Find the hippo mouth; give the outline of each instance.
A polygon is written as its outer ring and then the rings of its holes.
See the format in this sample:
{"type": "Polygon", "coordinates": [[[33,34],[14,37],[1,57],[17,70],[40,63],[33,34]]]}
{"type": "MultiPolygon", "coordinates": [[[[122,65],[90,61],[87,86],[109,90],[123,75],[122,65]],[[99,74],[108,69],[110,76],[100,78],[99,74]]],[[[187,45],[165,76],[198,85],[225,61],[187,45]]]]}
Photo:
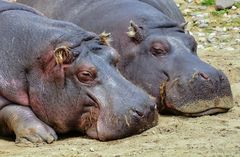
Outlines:
{"type": "Polygon", "coordinates": [[[83,109],[83,113],[80,120],[80,125],[79,127],[90,137],[94,139],[98,139],[97,125],[100,113],[100,106],[98,101],[92,94],[88,93],[87,94],[89,100],[86,104],[83,109]]]}
{"type": "Polygon", "coordinates": [[[229,109],[227,108],[221,108],[215,107],[217,108],[213,108],[205,110],[200,112],[192,113],[185,113],[181,112],[182,115],[191,117],[195,117],[207,115],[214,115],[214,114],[227,112],[229,109]]]}
{"type": "Polygon", "coordinates": [[[215,93],[209,98],[204,99],[204,98],[198,95],[191,94],[191,92],[183,92],[176,94],[172,94],[175,90],[171,90],[173,86],[169,86],[169,82],[164,82],[164,83],[160,85],[160,104],[159,111],[161,112],[168,113],[172,113],[177,115],[181,115],[185,116],[194,117],[206,115],[210,115],[227,112],[227,111],[233,107],[233,99],[231,94],[222,95],[218,93],[215,93]]]}
{"type": "MultiPolygon", "coordinates": [[[[177,115],[189,116],[190,117],[195,117],[207,115],[212,115],[220,113],[224,113],[228,111],[232,106],[229,106],[229,108],[223,107],[218,107],[206,108],[198,107],[201,103],[196,102],[196,103],[190,105],[189,107],[189,108],[185,106],[181,108],[182,107],[176,108],[171,107],[174,105],[165,105],[167,106],[166,109],[167,112],[173,113],[177,115]],[[190,107],[191,106],[197,106],[194,108],[190,107]]],[[[204,101],[204,104],[207,103],[209,107],[212,102],[210,101],[208,102],[204,101]]],[[[230,102],[231,102],[231,100],[227,100],[230,102]]],[[[230,99],[231,98],[227,98],[225,99],[230,99]]],[[[224,99],[226,98],[222,98],[224,99]]],[[[205,104],[204,106],[206,106],[205,104]]]]}

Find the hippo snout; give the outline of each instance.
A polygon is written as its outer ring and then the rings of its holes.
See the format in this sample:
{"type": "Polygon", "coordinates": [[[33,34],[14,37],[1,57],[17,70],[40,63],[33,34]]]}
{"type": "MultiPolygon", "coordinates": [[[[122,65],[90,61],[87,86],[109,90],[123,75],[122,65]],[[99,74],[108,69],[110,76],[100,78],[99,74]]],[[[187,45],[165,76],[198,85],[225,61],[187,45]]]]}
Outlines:
{"type": "Polygon", "coordinates": [[[131,108],[129,111],[129,117],[133,117],[131,118],[135,119],[135,122],[143,126],[143,128],[147,128],[149,127],[144,127],[145,124],[146,126],[150,124],[150,123],[147,122],[153,122],[154,124],[156,123],[157,115],[156,110],[157,112],[157,106],[155,102],[149,102],[149,103],[145,105],[147,106],[141,109],[131,108]],[[141,124],[142,123],[144,124],[141,124]]]}
{"type": "Polygon", "coordinates": [[[224,73],[213,68],[205,68],[202,70],[197,70],[186,75],[182,75],[166,83],[165,90],[164,89],[165,94],[164,101],[166,109],[177,114],[182,114],[188,116],[199,116],[209,114],[214,114],[223,112],[227,112],[233,105],[232,100],[233,102],[232,94],[229,81],[224,73]]]}
{"type": "Polygon", "coordinates": [[[150,100],[146,105],[143,106],[147,106],[142,108],[143,109],[137,109],[133,107],[130,109],[131,112],[133,116],[141,118],[149,117],[149,115],[152,115],[157,108],[157,104],[155,103],[155,99],[150,100]]]}
{"type": "Polygon", "coordinates": [[[158,121],[158,115],[155,102],[149,99],[147,103],[139,104],[137,106],[133,105],[128,105],[133,107],[131,107],[121,106],[122,110],[119,110],[119,112],[115,112],[112,110],[105,111],[100,113],[97,124],[97,137],[94,137],[102,141],[107,141],[126,137],[130,135],[140,133],[156,125],[158,121]]]}

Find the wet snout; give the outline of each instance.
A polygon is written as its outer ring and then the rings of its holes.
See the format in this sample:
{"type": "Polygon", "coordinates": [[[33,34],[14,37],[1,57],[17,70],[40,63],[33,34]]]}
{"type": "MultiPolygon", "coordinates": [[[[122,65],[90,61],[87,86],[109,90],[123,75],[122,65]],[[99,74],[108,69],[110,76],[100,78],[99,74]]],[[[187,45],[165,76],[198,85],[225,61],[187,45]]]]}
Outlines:
{"type": "Polygon", "coordinates": [[[155,99],[152,99],[152,101],[146,102],[147,105],[141,109],[136,109],[138,108],[132,107],[130,110],[130,116],[137,118],[140,120],[143,119],[150,119],[148,120],[153,121],[155,117],[154,118],[155,114],[154,116],[157,107],[155,101],[155,99]]]}
{"type": "Polygon", "coordinates": [[[182,67],[178,67],[182,69],[177,73],[175,72],[173,79],[166,83],[165,91],[166,93],[165,102],[167,110],[174,112],[178,114],[181,114],[189,116],[200,116],[202,115],[219,113],[228,111],[229,109],[233,107],[232,98],[232,94],[229,82],[225,74],[218,70],[203,62],[199,59],[195,57],[191,57],[192,61],[190,62],[185,62],[182,67]]]}

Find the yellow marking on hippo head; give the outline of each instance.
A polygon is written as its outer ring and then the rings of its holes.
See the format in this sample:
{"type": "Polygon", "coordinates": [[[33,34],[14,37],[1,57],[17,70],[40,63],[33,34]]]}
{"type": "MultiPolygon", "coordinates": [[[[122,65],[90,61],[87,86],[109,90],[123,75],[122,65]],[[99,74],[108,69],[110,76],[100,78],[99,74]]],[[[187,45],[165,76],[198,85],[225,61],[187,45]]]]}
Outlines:
{"type": "Polygon", "coordinates": [[[54,56],[57,64],[63,64],[65,62],[69,61],[72,57],[70,49],[68,46],[59,46],[61,47],[57,47],[54,51],[54,56]]]}
{"type": "Polygon", "coordinates": [[[131,20],[130,22],[130,26],[128,28],[128,32],[126,32],[128,36],[129,37],[133,39],[134,39],[139,42],[143,41],[144,35],[143,37],[142,31],[138,25],[136,24],[135,23],[135,22],[131,20]]]}
{"type": "Polygon", "coordinates": [[[111,41],[112,41],[111,37],[111,33],[106,33],[105,31],[103,32],[99,35],[100,41],[101,44],[105,45],[110,46],[111,41]]]}

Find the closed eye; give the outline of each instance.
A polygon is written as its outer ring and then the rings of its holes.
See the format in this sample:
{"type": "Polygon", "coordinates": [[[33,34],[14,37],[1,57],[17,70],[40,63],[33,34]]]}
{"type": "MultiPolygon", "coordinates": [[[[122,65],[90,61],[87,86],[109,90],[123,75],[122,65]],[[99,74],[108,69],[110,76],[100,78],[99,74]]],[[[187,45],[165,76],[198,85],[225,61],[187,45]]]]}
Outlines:
{"type": "Polygon", "coordinates": [[[167,44],[160,42],[154,42],[156,43],[152,43],[150,50],[150,52],[154,55],[166,55],[169,51],[169,46],[167,44]]]}

